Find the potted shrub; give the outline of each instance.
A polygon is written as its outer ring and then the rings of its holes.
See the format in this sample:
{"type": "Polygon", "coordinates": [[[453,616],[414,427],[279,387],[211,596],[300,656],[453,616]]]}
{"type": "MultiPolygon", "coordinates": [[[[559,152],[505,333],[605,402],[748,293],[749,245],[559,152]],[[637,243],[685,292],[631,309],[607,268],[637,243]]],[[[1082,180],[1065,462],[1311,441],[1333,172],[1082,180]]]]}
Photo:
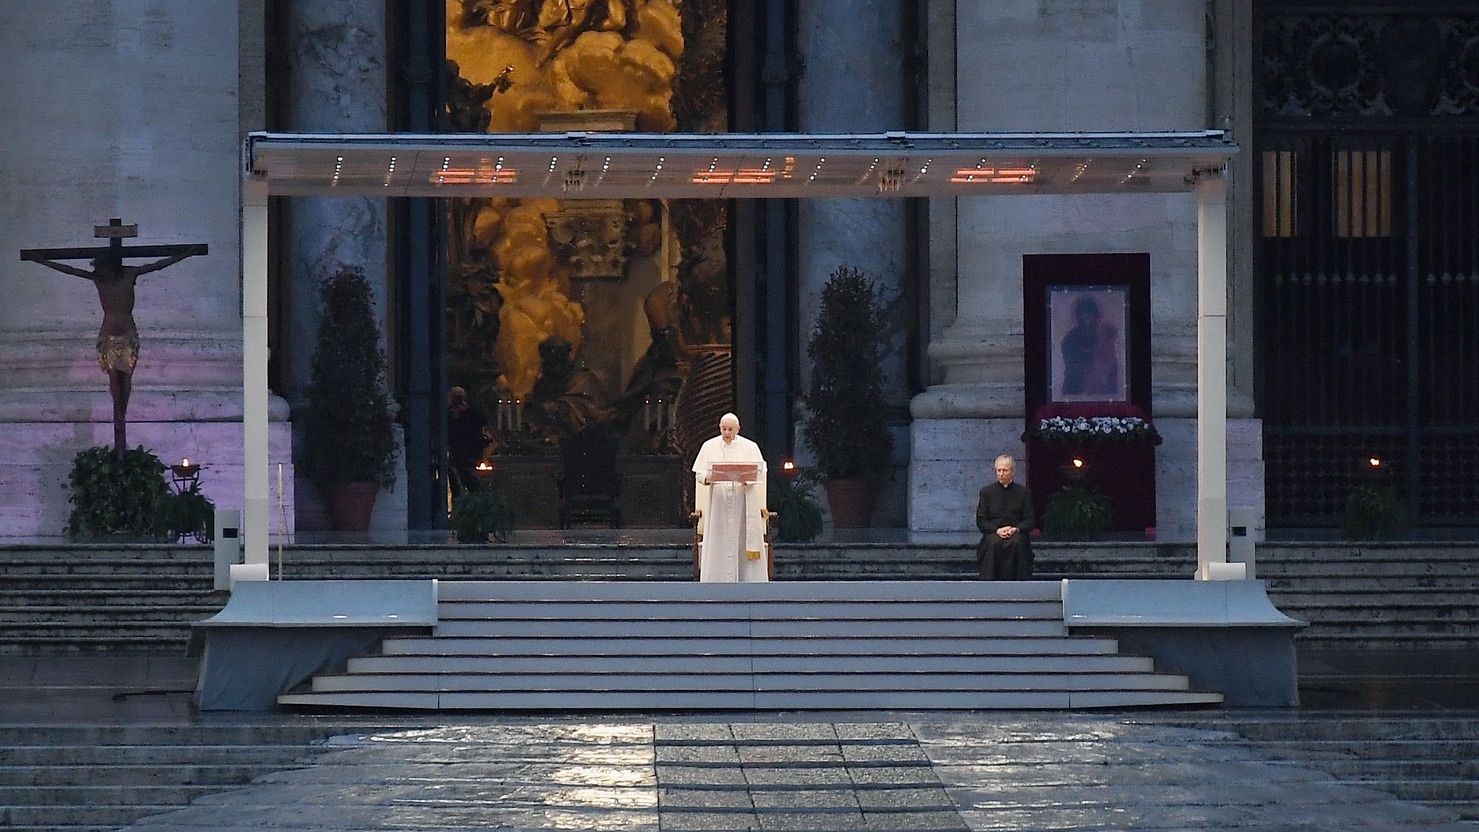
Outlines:
{"type": "Polygon", "coordinates": [[[395,480],[396,445],[386,389],[387,363],[373,309],[369,282],[361,268],[342,265],[322,280],[320,287],[321,315],[307,396],[308,415],[297,463],[327,502],[331,520],[335,529],[366,530],[378,489],[391,487],[395,480]]]}
{"type": "Polygon", "coordinates": [[[813,477],[811,472],[794,471],[780,476],[771,476],[768,491],[769,503],[775,522],[775,539],[781,542],[810,542],[819,537],[823,529],[823,518],[822,507],[813,487],[813,477]]]}
{"type": "Polygon", "coordinates": [[[1392,473],[1379,457],[1371,454],[1358,465],[1342,518],[1342,530],[1347,540],[1375,540],[1399,537],[1406,531],[1409,522],[1406,503],[1392,483],[1392,473]]]}
{"type": "Polygon", "coordinates": [[[1075,457],[1063,469],[1063,486],[1050,495],[1043,512],[1040,525],[1045,536],[1074,540],[1091,540],[1109,530],[1113,523],[1113,509],[1109,498],[1089,484],[1090,467],[1085,460],[1075,457]]]}
{"type": "Polygon", "coordinates": [[[1112,521],[1112,511],[1108,500],[1101,494],[1083,484],[1070,484],[1062,487],[1048,499],[1041,521],[1042,530],[1046,536],[1074,540],[1091,540],[1108,530],[1112,521]]]}
{"type": "Polygon", "coordinates": [[[886,421],[881,360],[883,324],[880,293],[874,282],[858,269],[842,265],[831,274],[821,293],[818,311],[807,344],[807,354],[813,364],[805,400],[807,411],[803,424],[803,436],[815,456],[817,472],[824,482],[835,526],[843,527],[869,526],[879,482],[889,467],[893,440],[886,421]]]}
{"type": "Polygon", "coordinates": [[[511,535],[514,521],[512,509],[508,501],[500,492],[485,487],[479,490],[466,491],[454,499],[449,521],[459,544],[484,544],[492,542],[506,542],[511,535]]]}

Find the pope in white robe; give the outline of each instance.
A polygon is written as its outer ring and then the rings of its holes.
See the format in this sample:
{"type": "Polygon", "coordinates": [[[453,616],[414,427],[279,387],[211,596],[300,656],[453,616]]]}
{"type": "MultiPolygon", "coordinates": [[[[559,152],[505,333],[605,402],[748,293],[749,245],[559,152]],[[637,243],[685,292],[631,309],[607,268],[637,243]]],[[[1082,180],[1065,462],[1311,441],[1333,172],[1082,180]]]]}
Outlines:
{"type": "Polygon", "coordinates": [[[701,537],[699,581],[758,582],[768,581],[769,555],[764,543],[766,516],[766,465],[759,447],[755,442],[738,435],[740,419],[729,412],[720,419],[720,435],[708,440],[702,445],[692,468],[695,475],[695,506],[700,512],[698,531],[701,537]],[[758,476],[754,482],[710,480],[713,463],[758,463],[758,476]]]}

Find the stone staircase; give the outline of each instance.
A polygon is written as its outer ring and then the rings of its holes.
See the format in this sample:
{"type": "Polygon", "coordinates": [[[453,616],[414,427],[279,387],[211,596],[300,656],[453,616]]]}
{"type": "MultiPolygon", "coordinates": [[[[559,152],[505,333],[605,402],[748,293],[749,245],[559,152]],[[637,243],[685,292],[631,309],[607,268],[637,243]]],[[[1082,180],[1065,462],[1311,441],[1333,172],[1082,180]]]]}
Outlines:
{"type": "Polygon", "coordinates": [[[1345,782],[1356,782],[1411,800],[1449,809],[1469,821],[1479,821],[1479,717],[1469,714],[1387,715],[1379,719],[1366,715],[1334,714],[1245,717],[1229,711],[1226,718],[1213,721],[1214,726],[1227,728],[1258,749],[1274,757],[1322,770],[1345,782]]]}
{"type": "MultiPolygon", "coordinates": [[[[0,655],[103,652],[183,651],[192,622],[210,617],[224,605],[227,595],[212,591],[211,549],[203,546],[0,546],[0,655]]],[[[1350,544],[1265,543],[1258,546],[1257,572],[1280,611],[1311,624],[1297,639],[1302,649],[1450,649],[1479,644],[1479,615],[1471,599],[1479,580],[1479,543],[1350,544]]],[[[493,547],[436,545],[300,545],[284,549],[282,567],[287,579],[441,578],[451,580],[524,580],[691,581],[691,549],[684,543],[615,543],[556,537],[493,547]]],[[[777,580],[969,580],[974,576],[973,548],[965,544],[856,543],[777,546],[777,580]]],[[[1188,578],[1195,570],[1195,555],[1190,546],[1135,542],[1037,543],[1038,577],[1188,578]]],[[[272,568],[276,576],[278,554],[274,549],[272,568]]]]}
{"type": "Polygon", "coordinates": [[[1068,635],[1058,581],[777,582],[768,584],[623,583],[562,581],[440,582],[437,588],[438,623],[432,635],[386,638],[378,654],[350,658],[346,672],[314,676],[309,690],[278,696],[279,704],[298,707],[439,710],[617,710],[1066,709],[1217,705],[1223,701],[1218,693],[1191,691],[1186,676],[1156,672],[1147,658],[1119,655],[1113,638],[1068,635]]]}
{"type": "Polygon", "coordinates": [[[1287,543],[1260,544],[1256,554],[1256,576],[1266,581],[1269,597],[1282,612],[1310,624],[1297,638],[1301,649],[1326,651],[1363,650],[1440,650],[1479,647],[1479,610],[1473,595],[1479,588],[1479,544],[1437,542],[1405,544],[1381,543],[1311,545],[1287,543]]]}
{"type": "Polygon", "coordinates": [[[319,721],[302,720],[276,725],[149,725],[115,726],[86,725],[0,726],[0,828],[20,832],[102,832],[153,814],[185,806],[201,796],[246,784],[264,773],[302,766],[325,738],[353,730],[319,721]]]}
{"type": "MultiPolygon", "coordinates": [[[[227,593],[213,591],[212,549],[198,545],[50,546],[0,546],[0,655],[106,652],[183,652],[193,622],[213,616],[227,602],[227,593]]],[[[435,578],[469,580],[692,581],[691,548],[687,543],[609,543],[574,536],[570,542],[544,535],[532,541],[494,547],[443,545],[306,545],[287,547],[281,555],[282,573],[289,579],[338,579],[435,578]]],[[[777,547],[777,580],[966,580],[974,577],[973,549],[969,546],[866,543],[777,547]]],[[[1043,579],[1095,573],[1115,577],[1166,577],[1191,575],[1195,558],[1183,547],[1092,543],[1071,547],[1042,546],[1038,556],[1043,579]]],[[[272,551],[271,570],[277,577],[279,552],[272,551]]]]}
{"type": "Polygon", "coordinates": [[[227,594],[214,592],[210,548],[199,546],[118,545],[114,546],[9,546],[0,548],[0,655],[16,655],[60,653],[183,651],[192,622],[213,616],[227,601],[227,594]]]}

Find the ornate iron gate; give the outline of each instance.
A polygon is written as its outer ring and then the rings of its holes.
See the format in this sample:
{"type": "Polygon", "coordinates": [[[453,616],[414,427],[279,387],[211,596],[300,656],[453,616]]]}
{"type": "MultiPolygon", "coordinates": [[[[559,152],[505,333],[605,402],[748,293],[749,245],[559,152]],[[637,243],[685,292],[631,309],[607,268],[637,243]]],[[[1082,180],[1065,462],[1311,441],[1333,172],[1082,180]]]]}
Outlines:
{"type": "Polygon", "coordinates": [[[1260,16],[1257,154],[1261,211],[1257,294],[1260,328],[1260,408],[1264,422],[1268,525],[1273,529],[1337,525],[1352,488],[1375,476],[1396,488],[1418,526],[1479,525],[1479,15],[1303,14],[1281,6],[1260,16]]]}

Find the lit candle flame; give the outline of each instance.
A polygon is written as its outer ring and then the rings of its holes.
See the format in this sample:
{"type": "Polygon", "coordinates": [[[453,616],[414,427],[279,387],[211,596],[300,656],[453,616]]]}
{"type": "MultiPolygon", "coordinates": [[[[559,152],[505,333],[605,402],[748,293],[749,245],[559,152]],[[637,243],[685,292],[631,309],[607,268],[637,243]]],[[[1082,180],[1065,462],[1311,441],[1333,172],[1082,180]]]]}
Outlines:
{"type": "Polygon", "coordinates": [[[1379,467],[1382,465],[1381,459],[1373,456],[1368,459],[1369,465],[1374,468],[1379,467]]]}
{"type": "Polygon", "coordinates": [[[1080,468],[1084,467],[1085,463],[1083,459],[1079,458],[1074,458],[1072,461],[1072,465],[1076,468],[1080,468]]]}

